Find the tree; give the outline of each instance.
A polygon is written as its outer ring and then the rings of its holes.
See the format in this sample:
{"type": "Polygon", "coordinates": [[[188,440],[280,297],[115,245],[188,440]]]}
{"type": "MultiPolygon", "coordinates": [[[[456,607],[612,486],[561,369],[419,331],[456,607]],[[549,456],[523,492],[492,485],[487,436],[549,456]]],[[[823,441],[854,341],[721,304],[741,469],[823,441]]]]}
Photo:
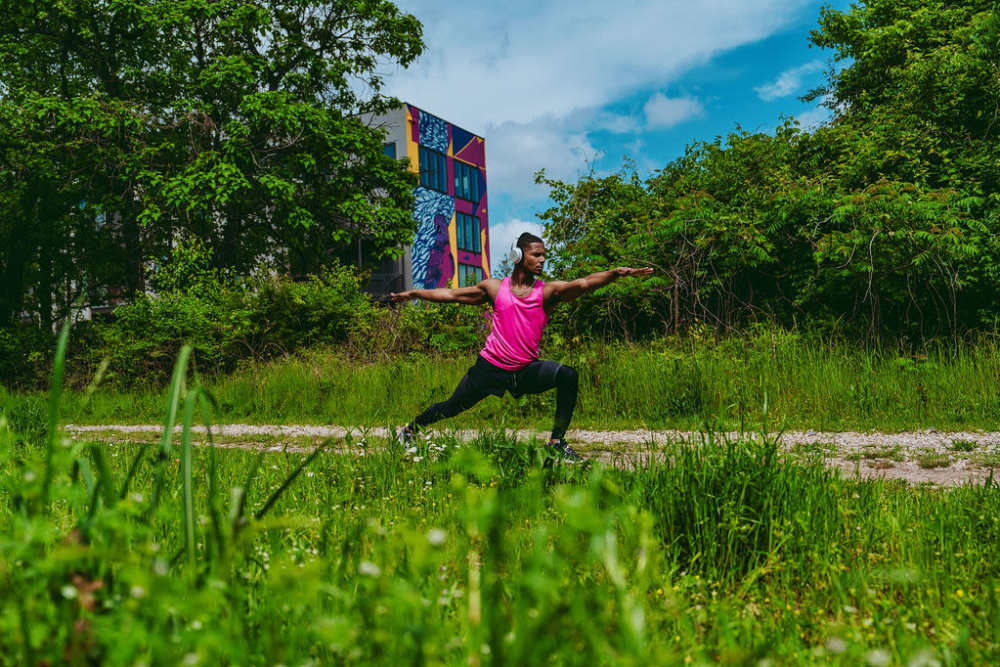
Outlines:
{"type": "Polygon", "coordinates": [[[0,233],[21,244],[0,249],[0,269],[4,276],[0,322],[16,318],[31,291],[40,296],[63,274],[50,269],[47,254],[66,258],[64,274],[140,289],[146,264],[164,257],[175,238],[197,237],[213,248],[220,266],[246,272],[265,256],[289,272],[315,271],[362,237],[379,253],[388,253],[413,236],[410,208],[414,181],[403,165],[383,154],[381,132],[364,124],[362,114],[386,109],[393,101],[382,96],[377,66],[388,62],[407,66],[423,49],[420,23],[385,0],[62,0],[55,2],[0,0],[0,113],[6,122],[0,176],[7,187],[0,197],[4,218],[0,233]],[[108,257],[119,257],[117,273],[100,269],[108,257]]]}
{"type": "Polygon", "coordinates": [[[546,179],[554,204],[545,214],[548,239],[559,246],[559,270],[568,275],[585,272],[596,263],[652,261],[661,271],[645,288],[612,286],[603,301],[580,300],[573,306],[587,315],[574,320],[586,328],[623,328],[634,336],[660,330],[675,331],[700,322],[727,328],[762,317],[787,325],[806,323],[852,329],[858,336],[923,338],[947,334],[953,337],[980,324],[995,326],[1000,305],[1000,169],[1000,22],[992,1],[867,0],[844,12],[825,8],[812,40],[847,64],[807,98],[823,98],[836,114],[831,122],[813,132],[802,132],[794,121],[783,122],[773,136],[735,131],[723,140],[693,143],[684,155],[644,180],[629,172],[570,184],[546,179]]]}

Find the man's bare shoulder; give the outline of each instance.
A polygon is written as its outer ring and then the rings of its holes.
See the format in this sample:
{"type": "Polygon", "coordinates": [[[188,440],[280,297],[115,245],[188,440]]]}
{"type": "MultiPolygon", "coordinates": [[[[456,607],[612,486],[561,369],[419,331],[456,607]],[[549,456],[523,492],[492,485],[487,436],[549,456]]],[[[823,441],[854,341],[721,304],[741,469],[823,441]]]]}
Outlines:
{"type": "Polygon", "coordinates": [[[485,291],[490,297],[491,301],[494,301],[497,294],[502,284],[501,280],[494,278],[487,278],[477,284],[478,288],[485,291]]]}

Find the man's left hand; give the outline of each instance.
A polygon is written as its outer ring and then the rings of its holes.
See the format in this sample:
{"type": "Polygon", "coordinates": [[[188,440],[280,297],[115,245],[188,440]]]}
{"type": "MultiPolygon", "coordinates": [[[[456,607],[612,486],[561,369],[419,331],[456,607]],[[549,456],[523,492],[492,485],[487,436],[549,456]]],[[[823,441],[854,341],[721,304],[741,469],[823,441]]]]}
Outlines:
{"type": "Polygon", "coordinates": [[[653,273],[653,268],[649,267],[636,268],[624,267],[619,267],[614,270],[619,277],[634,276],[645,276],[653,273]]]}

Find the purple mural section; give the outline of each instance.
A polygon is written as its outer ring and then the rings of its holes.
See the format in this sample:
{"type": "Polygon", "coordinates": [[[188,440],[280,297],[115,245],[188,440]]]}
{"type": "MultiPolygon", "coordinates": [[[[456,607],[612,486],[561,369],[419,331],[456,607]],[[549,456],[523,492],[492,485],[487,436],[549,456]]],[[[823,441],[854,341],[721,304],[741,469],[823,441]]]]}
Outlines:
{"type": "Polygon", "coordinates": [[[417,288],[448,287],[458,272],[456,262],[479,269],[485,275],[489,275],[489,245],[486,174],[485,169],[485,142],[482,138],[411,105],[407,105],[407,114],[410,123],[409,134],[410,143],[409,150],[415,154],[420,153],[419,147],[427,148],[446,156],[447,192],[420,186],[415,192],[414,216],[418,224],[417,233],[411,248],[413,286],[417,288]],[[451,239],[456,238],[455,211],[478,217],[483,238],[482,253],[469,252],[452,246],[451,239]],[[455,159],[476,167],[474,173],[478,180],[478,202],[469,201],[455,196],[455,159]]]}
{"type": "Polygon", "coordinates": [[[449,233],[450,219],[445,219],[442,215],[437,215],[434,222],[436,233],[434,244],[430,251],[426,278],[424,283],[428,286],[447,286],[456,272],[452,255],[450,251],[449,233]]]}

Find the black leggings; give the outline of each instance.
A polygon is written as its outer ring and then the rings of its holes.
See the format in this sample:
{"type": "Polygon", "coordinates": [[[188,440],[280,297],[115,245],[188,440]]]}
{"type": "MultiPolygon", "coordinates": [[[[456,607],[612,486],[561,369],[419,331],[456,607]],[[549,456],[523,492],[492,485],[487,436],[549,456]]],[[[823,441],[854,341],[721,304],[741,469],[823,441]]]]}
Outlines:
{"type": "Polygon", "coordinates": [[[578,374],[574,368],[551,361],[536,361],[517,371],[507,371],[496,367],[480,357],[459,383],[451,397],[445,401],[433,404],[413,420],[410,427],[415,431],[442,419],[453,417],[470,408],[490,394],[502,396],[506,390],[516,397],[527,394],[535,394],[556,388],[556,413],[551,439],[563,439],[568,428],[577,399],[578,389],[578,374]]]}

